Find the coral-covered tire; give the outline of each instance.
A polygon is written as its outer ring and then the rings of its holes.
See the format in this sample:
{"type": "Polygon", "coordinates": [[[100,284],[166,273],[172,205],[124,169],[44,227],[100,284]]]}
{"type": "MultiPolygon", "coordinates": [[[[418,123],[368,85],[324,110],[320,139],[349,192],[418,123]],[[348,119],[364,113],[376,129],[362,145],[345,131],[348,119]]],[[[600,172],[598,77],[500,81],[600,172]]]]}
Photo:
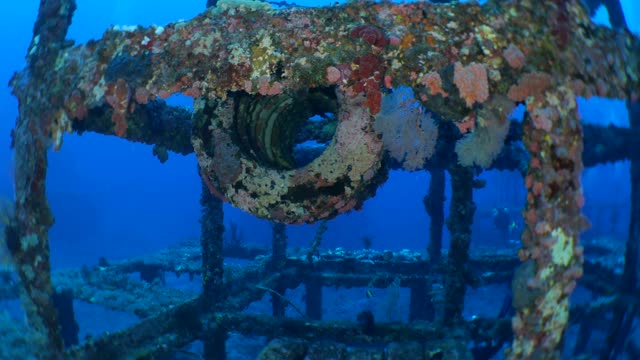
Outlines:
{"type": "Polygon", "coordinates": [[[364,201],[375,193],[377,186],[386,179],[387,172],[382,164],[383,144],[372,128],[373,117],[364,105],[367,98],[361,94],[349,94],[337,89],[338,123],[333,139],[323,153],[306,166],[292,169],[284,169],[266,165],[245,152],[238,140],[233,95],[224,101],[200,101],[196,104],[192,142],[201,168],[201,175],[213,194],[228,201],[235,206],[257,216],[284,223],[309,223],[329,218],[361,206],[364,201]]]}

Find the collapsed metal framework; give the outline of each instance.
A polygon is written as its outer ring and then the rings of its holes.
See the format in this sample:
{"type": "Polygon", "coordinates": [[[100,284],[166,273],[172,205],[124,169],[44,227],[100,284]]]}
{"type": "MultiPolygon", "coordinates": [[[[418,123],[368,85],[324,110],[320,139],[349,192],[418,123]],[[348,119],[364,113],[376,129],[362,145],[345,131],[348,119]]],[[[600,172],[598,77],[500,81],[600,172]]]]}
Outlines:
{"type": "MultiPolygon", "coordinates": [[[[585,200],[579,180],[583,165],[583,140],[589,145],[577,112],[576,96],[600,96],[636,100],[640,94],[640,42],[631,33],[594,26],[577,1],[563,1],[436,5],[428,4],[355,3],[328,8],[273,10],[259,2],[222,2],[192,20],[160,27],[109,30],[101,40],[74,47],[65,38],[76,4],[70,0],[42,1],[27,59],[27,68],[13,77],[12,84],[21,108],[13,139],[16,155],[16,194],[15,219],[7,228],[7,242],[26,293],[25,303],[30,325],[49,339],[45,357],[124,356],[123,350],[147,355],[168,352],[199,338],[205,341],[205,357],[223,357],[227,331],[302,338],[375,343],[417,340],[388,348],[394,351],[453,351],[463,359],[467,329],[461,318],[465,287],[474,278],[469,256],[470,226],[475,206],[470,195],[476,185],[472,164],[485,166],[515,131],[507,135],[509,110],[517,103],[525,103],[529,115],[521,127],[525,153],[508,146],[494,165],[522,169],[528,191],[520,266],[513,279],[515,315],[511,321],[514,339],[508,355],[513,358],[556,358],[569,318],[569,296],[584,273],[589,274],[577,236],[585,225],[580,210],[585,200]],[[203,178],[201,251],[203,294],[141,322],[131,329],[64,352],[54,305],[49,260],[48,230],[53,221],[45,195],[48,148],[60,146],[63,131],[92,130],[152,144],[184,153],[196,150],[203,178]],[[258,215],[282,222],[309,222],[332,217],[361,205],[384,179],[389,166],[414,168],[446,169],[452,174],[453,197],[448,225],[453,241],[445,263],[341,258],[337,264],[351,264],[355,274],[322,275],[325,268],[287,258],[285,236],[274,236],[273,255],[264,263],[242,270],[244,283],[256,278],[257,287],[233,288],[223,265],[222,200],[258,215]],[[428,270],[414,266],[442,267],[445,278],[444,312],[447,326],[460,330],[448,349],[440,349],[444,329],[432,322],[409,325],[377,325],[373,334],[358,326],[282,318],[285,300],[278,296],[284,289],[306,283],[308,292],[317,294],[327,284],[353,285],[372,280],[361,273],[389,265],[391,276],[377,280],[382,288],[399,276],[401,285],[411,287],[413,302],[428,302],[418,283],[428,280],[428,270]],[[384,159],[385,149],[371,122],[381,110],[384,88],[410,86],[421,103],[439,118],[439,136],[432,155],[422,148],[408,165],[407,158],[384,159]],[[318,159],[299,169],[288,167],[287,154],[278,146],[263,148],[265,142],[287,142],[272,129],[294,127],[250,111],[256,102],[263,109],[289,110],[298,101],[305,101],[323,111],[335,109],[339,120],[332,144],[318,159]],[[179,92],[198,99],[190,121],[176,122],[181,112],[153,101],[179,92]],[[274,317],[253,316],[237,313],[251,301],[262,297],[267,288],[274,292],[274,317]],[[244,113],[254,138],[240,136],[238,112],[244,113]],[[450,132],[476,126],[464,144],[450,132]],[[302,100],[290,94],[307,92],[302,100]]],[[[634,136],[639,126],[633,122],[631,129],[607,129],[591,134],[595,144],[614,137],[625,158],[632,158],[632,219],[639,218],[637,144],[618,141],[634,136]]],[[[611,161],[617,153],[586,147],[584,155],[611,161]]],[[[424,143],[432,140],[424,117],[416,125],[424,143]]],[[[310,350],[306,343],[281,341],[277,347],[310,350]]],[[[629,243],[637,248],[638,224],[632,220],[629,243]]],[[[424,201],[431,215],[437,208],[437,195],[424,201]]],[[[308,304],[307,312],[317,318],[318,303],[308,304]]],[[[487,260],[495,274],[500,261],[487,260]]],[[[625,318],[625,310],[615,311],[620,322],[625,318]]],[[[438,246],[431,246],[431,256],[437,258],[438,246]]],[[[315,343],[318,353],[330,351],[315,343]]]]}
{"type": "MultiPolygon", "coordinates": [[[[74,298],[110,309],[134,314],[143,320],[129,328],[89,340],[66,353],[69,358],[125,358],[131,354],[159,356],[170,354],[197,340],[207,341],[223,328],[225,333],[237,333],[247,336],[265,336],[270,339],[279,339],[268,346],[277,346],[283,351],[292,351],[291,359],[304,352],[312,358],[322,359],[325,351],[339,351],[343,358],[356,358],[363,355],[382,356],[392,359],[402,355],[417,359],[438,356],[446,358],[471,358],[467,343],[495,343],[499,346],[510,338],[511,320],[507,317],[477,318],[448,327],[440,325],[444,312],[444,303],[427,290],[445,277],[446,264],[433,262],[416,252],[383,252],[367,250],[352,252],[340,250],[317,253],[310,262],[307,250],[289,254],[276,273],[273,268],[278,245],[287,244],[277,229],[274,233],[274,249],[227,245],[223,253],[225,257],[251,260],[250,265],[225,265],[224,298],[214,314],[202,308],[203,297],[194,291],[168,287],[164,281],[166,272],[195,281],[202,278],[202,251],[199,243],[185,243],[152,255],[111,263],[104,261],[95,266],[53,272],[53,282],[58,291],[71,290],[74,298]],[[409,312],[410,323],[377,323],[372,333],[367,333],[362,324],[344,321],[322,321],[322,287],[381,289],[392,287],[395,281],[398,287],[409,288],[412,294],[409,312]],[[273,316],[242,313],[250,304],[260,300],[273,289],[280,289],[273,299],[281,300],[285,289],[295,289],[301,286],[305,287],[304,308],[297,318],[284,317],[284,310],[289,303],[272,302],[273,316]],[[217,325],[212,329],[202,329],[205,322],[217,325]],[[370,344],[392,344],[384,348],[370,344]],[[139,278],[129,274],[139,274],[139,278]]],[[[467,266],[475,276],[475,286],[509,283],[519,262],[514,250],[479,249],[472,252],[467,266]]],[[[605,248],[585,263],[585,275],[580,284],[596,294],[614,294],[620,277],[614,268],[616,257],[605,248]]],[[[610,311],[620,299],[615,296],[597,305],[582,305],[572,308],[573,323],[580,323],[587,316],[594,316],[610,311]]],[[[16,298],[20,292],[20,284],[5,283],[0,289],[0,300],[16,298]]],[[[214,359],[222,356],[225,346],[215,349],[214,359]]]]}

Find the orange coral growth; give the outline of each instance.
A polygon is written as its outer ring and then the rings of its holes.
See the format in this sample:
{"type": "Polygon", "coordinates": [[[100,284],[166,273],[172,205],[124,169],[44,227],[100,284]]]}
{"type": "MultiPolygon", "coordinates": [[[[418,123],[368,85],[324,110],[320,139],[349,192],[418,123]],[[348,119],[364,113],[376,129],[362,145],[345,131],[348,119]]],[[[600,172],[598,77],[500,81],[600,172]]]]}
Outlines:
{"type": "Polygon", "coordinates": [[[389,88],[390,90],[393,86],[392,87],[393,78],[391,76],[387,75],[385,75],[384,79],[384,83],[385,87],[389,88]]]}
{"type": "Polygon", "coordinates": [[[410,33],[406,33],[402,38],[399,46],[400,46],[401,49],[409,49],[413,44],[415,40],[415,37],[410,33]]]}
{"type": "Polygon", "coordinates": [[[85,104],[85,98],[82,93],[79,89],[76,89],[65,99],[64,104],[65,110],[69,118],[72,119],[77,118],[75,119],[81,120],[85,119],[88,115],[88,110],[85,104]]]}
{"type": "Polygon", "coordinates": [[[125,135],[127,128],[126,115],[130,100],[131,92],[124,79],[120,78],[114,83],[109,83],[107,86],[107,90],[105,93],[105,99],[109,105],[113,108],[112,120],[115,126],[114,131],[117,136],[122,137],[125,135]]]}
{"type": "Polygon", "coordinates": [[[261,76],[258,81],[258,92],[262,95],[277,95],[282,93],[283,91],[282,85],[278,82],[269,83],[271,82],[269,76],[261,76]]]}
{"type": "Polygon", "coordinates": [[[147,104],[151,95],[150,91],[143,87],[142,87],[135,89],[135,96],[134,94],[135,101],[139,104],[147,104]]]}
{"type": "Polygon", "coordinates": [[[326,79],[330,84],[334,84],[338,83],[341,79],[342,75],[339,69],[333,66],[331,66],[326,69],[326,79]]]}
{"type": "Polygon", "coordinates": [[[389,42],[388,38],[382,29],[372,25],[360,25],[355,28],[351,31],[350,36],[354,38],[360,38],[365,42],[373,46],[380,48],[386,46],[389,42]]]}
{"type": "Polygon", "coordinates": [[[548,107],[546,108],[536,108],[531,111],[531,117],[533,121],[533,124],[536,129],[542,129],[546,131],[546,132],[550,132],[554,123],[558,121],[559,115],[555,108],[548,107]]]}
{"type": "Polygon", "coordinates": [[[509,44],[509,46],[504,50],[502,54],[504,59],[506,60],[510,67],[515,68],[513,69],[518,69],[522,68],[525,64],[526,60],[525,56],[521,50],[517,46],[513,44],[509,44]]]}
{"type": "Polygon", "coordinates": [[[463,66],[460,62],[456,62],[455,64],[453,80],[459,91],[461,96],[466,102],[467,106],[471,107],[476,102],[481,103],[487,100],[489,96],[487,71],[484,65],[475,63],[465,66],[463,66]]]}
{"type": "Polygon", "coordinates": [[[445,97],[449,95],[442,89],[442,80],[439,74],[434,71],[430,71],[422,77],[420,82],[428,88],[430,92],[430,95],[437,95],[439,94],[445,97]]]}
{"type": "Polygon", "coordinates": [[[511,100],[517,102],[522,102],[529,96],[541,94],[551,86],[551,79],[550,75],[543,73],[527,73],[522,76],[517,85],[513,85],[508,89],[507,97],[511,100]]]}
{"type": "Polygon", "coordinates": [[[465,134],[470,131],[474,131],[475,129],[475,112],[473,112],[466,117],[465,117],[463,121],[459,122],[455,122],[455,124],[459,130],[461,134],[465,134]]]}

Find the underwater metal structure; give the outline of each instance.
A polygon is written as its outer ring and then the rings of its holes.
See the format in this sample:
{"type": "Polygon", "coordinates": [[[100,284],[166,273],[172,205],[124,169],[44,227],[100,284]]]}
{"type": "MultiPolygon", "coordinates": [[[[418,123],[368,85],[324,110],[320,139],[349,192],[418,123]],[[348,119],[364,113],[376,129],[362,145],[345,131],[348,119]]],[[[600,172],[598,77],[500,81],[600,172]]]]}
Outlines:
{"type": "MultiPolygon", "coordinates": [[[[312,358],[344,350],[344,343],[386,343],[389,359],[419,353],[421,357],[468,358],[468,336],[485,337],[505,324],[514,332],[509,358],[558,358],[563,333],[570,321],[569,298],[579,278],[598,293],[608,292],[618,276],[584,260],[579,234],[587,223],[580,212],[585,200],[579,180],[583,165],[632,158],[633,219],[638,218],[638,175],[637,122],[630,129],[592,128],[581,123],[575,97],[599,96],[637,101],[640,96],[640,40],[627,31],[594,26],[579,1],[488,1],[485,5],[413,3],[405,4],[355,2],[340,6],[275,10],[263,2],[222,1],[189,21],[145,28],[110,28],[101,39],[77,46],[65,38],[75,9],[74,0],[42,0],[25,68],[10,81],[21,108],[13,136],[16,193],[15,218],[7,229],[7,243],[25,291],[24,300],[30,326],[47,336],[47,350],[41,358],[145,357],[169,353],[197,339],[205,341],[205,357],[222,358],[228,331],[282,338],[275,344],[293,358],[302,351],[312,358]],[[149,261],[164,271],[202,273],[203,293],[193,299],[182,299],[128,329],[65,351],[52,298],[48,230],[54,221],[45,194],[48,149],[61,147],[64,132],[93,131],[156,145],[153,151],[162,156],[168,150],[197,154],[203,183],[200,255],[183,256],[184,265],[149,261]],[[281,223],[304,223],[331,218],[360,206],[385,179],[388,168],[449,170],[454,190],[448,225],[452,241],[446,259],[426,261],[404,254],[319,254],[306,260],[287,255],[282,229],[275,225],[273,254],[253,267],[238,269],[223,266],[222,201],[226,201],[255,215],[281,223]],[[475,332],[461,319],[465,288],[477,273],[504,283],[517,264],[496,254],[475,259],[469,252],[473,205],[474,167],[520,168],[528,191],[524,214],[526,224],[518,257],[522,263],[512,277],[515,317],[490,321],[475,332]],[[398,277],[401,286],[412,288],[412,313],[428,313],[432,306],[420,293],[435,271],[445,276],[444,323],[378,324],[372,333],[358,325],[320,321],[318,296],[308,296],[306,320],[284,318],[282,291],[304,283],[310,293],[321,294],[323,285],[366,286],[375,270],[387,275],[376,278],[374,286],[386,287],[398,277]],[[301,119],[288,115],[308,109],[313,113],[336,112],[337,126],[329,147],[309,164],[297,168],[292,161],[289,145],[301,119]],[[409,131],[392,120],[401,116],[385,110],[388,88],[410,87],[420,104],[437,118],[437,130],[423,113],[413,118],[409,131]],[[239,311],[266,293],[273,293],[274,316],[245,315],[239,311]],[[195,99],[193,115],[164,105],[160,100],[179,92],[195,99]],[[528,112],[523,124],[511,126],[507,116],[517,103],[525,103],[528,112]],[[511,145],[521,137],[525,152],[511,145]],[[376,127],[380,118],[389,120],[388,126],[376,127]]],[[[144,263],[119,265],[97,277],[140,270],[144,263]]],[[[436,190],[424,202],[429,213],[438,213],[436,190]]],[[[638,225],[632,222],[629,243],[638,245],[638,225]]],[[[439,257],[439,246],[430,246],[431,257],[439,257]]]]}

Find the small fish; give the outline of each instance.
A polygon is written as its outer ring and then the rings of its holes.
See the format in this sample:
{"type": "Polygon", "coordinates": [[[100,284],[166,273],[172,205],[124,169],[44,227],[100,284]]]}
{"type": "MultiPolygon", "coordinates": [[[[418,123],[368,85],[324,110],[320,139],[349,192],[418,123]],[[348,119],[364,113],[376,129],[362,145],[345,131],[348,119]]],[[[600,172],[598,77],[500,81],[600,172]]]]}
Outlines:
{"type": "Polygon", "coordinates": [[[370,299],[374,297],[375,297],[375,293],[373,289],[368,289],[366,292],[366,296],[369,300],[370,299]]]}

